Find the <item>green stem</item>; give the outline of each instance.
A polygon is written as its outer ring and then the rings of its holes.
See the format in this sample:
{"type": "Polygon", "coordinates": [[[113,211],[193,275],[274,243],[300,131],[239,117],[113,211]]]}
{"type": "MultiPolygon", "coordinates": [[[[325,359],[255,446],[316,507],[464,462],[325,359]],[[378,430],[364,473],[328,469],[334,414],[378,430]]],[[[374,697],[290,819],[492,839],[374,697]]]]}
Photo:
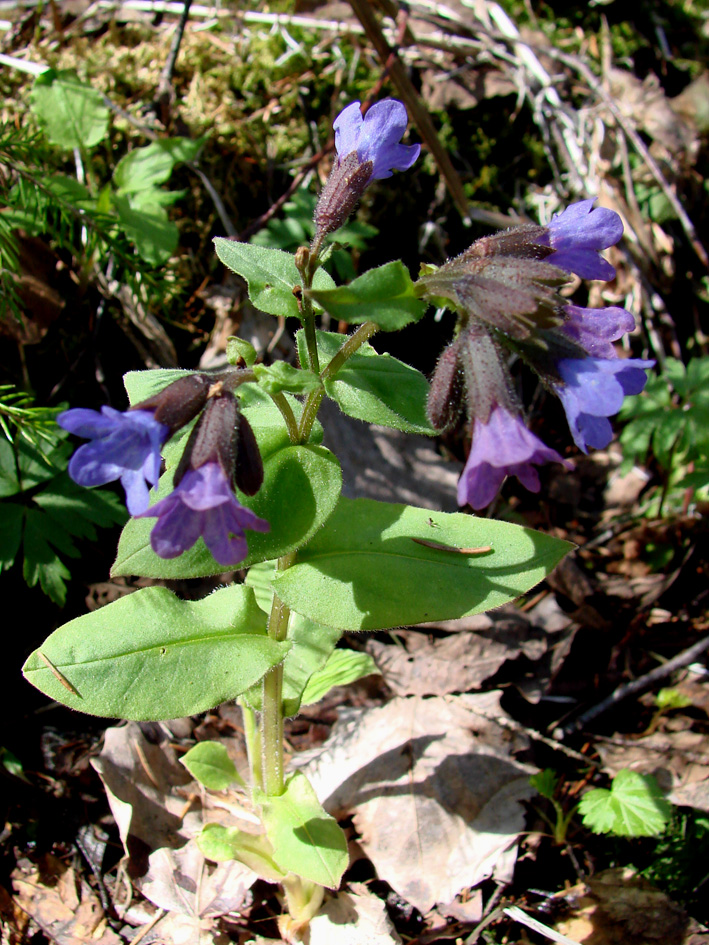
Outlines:
{"type": "Polygon", "coordinates": [[[288,432],[289,437],[292,443],[297,444],[301,442],[298,424],[292,409],[284,393],[280,392],[275,394],[271,394],[272,399],[284,418],[288,432]]]}
{"type": "MultiPolygon", "coordinates": [[[[378,326],[372,322],[365,322],[349,337],[320,374],[322,380],[324,381],[334,377],[352,355],[371,337],[378,331],[378,326]]],[[[322,388],[309,394],[306,400],[301,417],[298,434],[300,443],[307,443],[321,403],[325,393],[322,388]]]]}
{"type": "Polygon", "coordinates": [[[321,389],[311,392],[306,399],[301,416],[298,433],[298,443],[307,443],[309,439],[319,408],[325,393],[323,389],[321,389]]]}
{"type": "Polygon", "coordinates": [[[321,373],[321,379],[324,381],[335,376],[349,358],[371,337],[379,330],[375,323],[369,321],[364,323],[350,336],[347,339],[340,350],[334,356],[321,373]]]}
{"type": "MultiPolygon", "coordinates": [[[[262,709],[261,723],[263,788],[268,796],[282,795],[284,788],[283,723],[282,687],[283,681],[283,665],[279,664],[268,672],[263,680],[262,709]]],[[[269,636],[280,643],[287,638],[290,609],[274,594],[268,629],[269,636]]],[[[277,571],[284,571],[294,563],[296,556],[294,551],[278,560],[277,571]]]]}

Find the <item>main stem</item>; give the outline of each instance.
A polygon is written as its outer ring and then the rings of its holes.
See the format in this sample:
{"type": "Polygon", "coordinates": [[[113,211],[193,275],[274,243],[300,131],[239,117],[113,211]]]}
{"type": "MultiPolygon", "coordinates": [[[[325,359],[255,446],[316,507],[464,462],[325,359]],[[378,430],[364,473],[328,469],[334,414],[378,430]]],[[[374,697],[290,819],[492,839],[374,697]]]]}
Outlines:
{"type": "MultiPolygon", "coordinates": [[[[282,794],[284,789],[283,722],[282,688],[283,684],[283,665],[279,664],[268,672],[263,680],[262,701],[261,734],[262,755],[261,762],[263,785],[265,793],[270,796],[282,794]]],[[[287,637],[290,609],[278,596],[274,594],[268,628],[268,635],[277,642],[283,642],[287,637]]],[[[277,570],[284,571],[294,563],[296,554],[293,552],[278,559],[277,570]]]]}

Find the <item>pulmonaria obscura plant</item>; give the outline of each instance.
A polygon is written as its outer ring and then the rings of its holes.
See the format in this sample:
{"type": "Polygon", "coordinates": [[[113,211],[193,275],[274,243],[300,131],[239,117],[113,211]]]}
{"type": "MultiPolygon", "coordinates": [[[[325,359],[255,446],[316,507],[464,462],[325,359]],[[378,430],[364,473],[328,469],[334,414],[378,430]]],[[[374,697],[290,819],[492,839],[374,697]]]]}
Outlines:
{"type": "Polygon", "coordinates": [[[124,379],[131,403],[129,410],[71,408],[58,418],[63,428],[89,441],[78,448],[68,469],[76,482],[91,487],[120,479],[132,517],[122,533],[112,574],[162,579],[206,578],[238,567],[244,575],[197,602],[182,600],[162,586],[146,587],[56,629],[24,665],[25,676],[53,700],[101,716],[151,721],[192,715],[236,699],[244,715],[250,770],[242,780],[220,744],[198,743],[183,762],[208,789],[237,785],[259,826],[257,834],[215,823],[205,826],[198,843],[208,860],[241,860],[245,876],[280,883],[285,897],[282,935],[295,940],[320,908],[325,888],[337,888],[348,863],[347,842],[335,820],[322,808],[304,773],[284,768],[283,720],[297,713],[310,681],[317,679],[318,692],[377,670],[357,653],[335,648],[342,632],[383,629],[475,614],[507,603],[536,585],[570,549],[563,541],[515,525],[469,515],[342,496],[341,465],[323,445],[317,410],[326,396],[357,420],[433,436],[467,414],[473,444],[458,489],[458,503],[480,509],[492,500],[508,474],[532,490],[540,489],[537,465],[566,461],[528,429],[507,367],[510,352],[524,359],[563,406],[578,448],[605,446],[612,436],[608,418],[618,411],[625,396],[641,390],[650,361],[619,359],[612,343],[634,327],[632,315],[620,308],[588,309],[569,304],[557,292],[572,272],[584,278],[612,279],[614,270],[599,254],[623,234],[619,216],[584,199],[544,226],[521,226],[481,240],[439,268],[426,267],[415,283],[401,261],[391,261],[338,288],[322,266],[329,239],[349,217],[367,186],[413,166],[421,148],[401,143],[408,119],[403,104],[388,98],[363,113],[356,101],[334,120],[336,157],[316,209],[313,244],[291,254],[222,238],[215,241],[218,258],[246,281],[253,305],[268,315],[296,318],[299,365],[260,363],[248,342],[232,338],[228,351],[230,366],[217,373],[159,370],[128,373],[124,379]],[[456,336],[442,353],[430,385],[422,373],[368,344],[377,331],[395,331],[421,319],[432,304],[457,312],[456,336]],[[321,312],[355,329],[348,335],[321,331],[315,325],[321,312]]]}

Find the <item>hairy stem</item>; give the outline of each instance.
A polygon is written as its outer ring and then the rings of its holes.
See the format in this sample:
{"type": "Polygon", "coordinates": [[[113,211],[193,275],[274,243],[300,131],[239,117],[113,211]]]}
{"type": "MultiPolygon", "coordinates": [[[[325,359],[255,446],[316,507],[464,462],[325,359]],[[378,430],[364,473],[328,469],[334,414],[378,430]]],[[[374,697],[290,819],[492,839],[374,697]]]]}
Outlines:
{"type": "MultiPolygon", "coordinates": [[[[282,700],[283,666],[279,664],[268,672],[264,678],[263,683],[261,726],[263,788],[267,795],[273,796],[282,794],[284,789],[283,729],[283,709],[282,700]]],[[[269,636],[280,643],[286,639],[290,614],[290,609],[274,594],[268,629],[269,636]]],[[[277,571],[284,571],[293,564],[296,556],[294,552],[280,558],[277,565],[277,571]]]]}
{"type": "Polygon", "coordinates": [[[271,394],[272,399],[284,418],[286,425],[289,437],[292,443],[297,444],[301,442],[298,424],[292,409],[284,393],[280,392],[275,394],[271,394]]]}

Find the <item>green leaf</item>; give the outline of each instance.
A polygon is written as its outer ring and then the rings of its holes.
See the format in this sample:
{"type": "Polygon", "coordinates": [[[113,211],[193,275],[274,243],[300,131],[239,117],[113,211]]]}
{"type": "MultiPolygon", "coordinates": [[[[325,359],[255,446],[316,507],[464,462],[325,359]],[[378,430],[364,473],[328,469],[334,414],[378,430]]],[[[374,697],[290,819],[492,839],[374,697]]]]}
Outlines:
{"type": "MultiPolygon", "coordinates": [[[[299,710],[303,693],[312,675],[325,665],[333,651],[341,635],[341,630],[318,624],[296,613],[292,613],[289,622],[287,639],[292,645],[283,665],[283,684],[282,688],[283,712],[286,717],[295,716],[299,710]]],[[[254,589],[258,604],[266,614],[270,614],[273,596],[272,578],[275,572],[274,562],[262,562],[250,568],[245,583],[254,589]]],[[[246,692],[241,699],[254,711],[262,711],[262,691],[259,685],[246,692]]]]}
{"type": "Polygon", "coordinates": [[[284,361],[278,361],[268,366],[262,364],[254,365],[254,372],[260,387],[267,393],[271,395],[281,392],[289,392],[295,394],[306,394],[321,387],[320,377],[309,370],[296,368],[284,361]]]}
{"type": "Polygon", "coordinates": [[[24,519],[24,506],[10,502],[1,502],[0,507],[0,571],[5,570],[12,566],[18,553],[22,539],[24,519]]]}
{"type": "MultiPolygon", "coordinates": [[[[248,497],[237,491],[238,502],[269,522],[272,529],[267,533],[247,532],[249,552],[238,568],[245,568],[256,562],[280,557],[306,543],[332,513],[340,495],[342,479],[339,464],[330,450],[316,446],[289,446],[264,458],[264,484],[255,496],[248,497]]],[[[112,574],[167,578],[191,578],[223,573],[227,569],[214,560],[201,539],[188,551],[174,559],[162,559],[153,552],[150,543],[150,533],[155,523],[153,518],[130,519],[121,536],[112,574]]],[[[162,477],[158,491],[158,499],[172,491],[172,475],[170,471],[162,477]]]]}
{"type": "Polygon", "coordinates": [[[179,137],[155,141],[145,147],[135,148],[120,159],[113,170],[113,181],[122,194],[134,193],[154,187],[168,180],[176,164],[181,162],[194,160],[206,138],[194,140],[179,137]]]}
{"type": "Polygon", "coordinates": [[[210,790],[226,790],[233,783],[244,784],[243,780],[240,776],[224,745],[214,741],[204,741],[198,743],[183,756],[180,760],[194,778],[210,790]]]}
{"type": "Polygon", "coordinates": [[[279,796],[260,795],[257,799],[261,805],[262,817],[268,838],[272,845],[274,860],[283,871],[290,871],[303,878],[329,888],[336,889],[349,862],[346,839],[336,820],[322,808],[312,787],[303,772],[295,772],[287,781],[284,793],[279,796]]]}
{"type": "Polygon", "coordinates": [[[355,279],[348,285],[329,290],[312,289],[309,293],[334,319],[352,324],[372,321],[385,331],[394,331],[421,319],[429,305],[415,296],[413,284],[408,271],[401,261],[397,260],[369,271],[355,279]]]}
{"type": "Polygon", "coordinates": [[[693,704],[691,699],[676,688],[669,687],[660,689],[655,696],[655,703],[658,709],[665,711],[691,706],[693,704]]]}
{"type": "Polygon", "coordinates": [[[179,232],[176,226],[168,219],[166,210],[155,203],[148,208],[140,208],[133,205],[129,197],[116,194],[113,199],[117,211],[120,226],[126,236],[135,246],[142,259],[152,266],[162,265],[172,256],[178,244],[179,232]]]}
{"type": "Polygon", "coordinates": [[[204,826],[197,840],[198,846],[206,858],[215,862],[235,860],[243,863],[264,879],[273,882],[279,882],[285,875],[285,871],[279,869],[273,858],[273,849],[267,838],[263,836],[248,834],[234,827],[226,827],[213,822],[204,826]]]}
{"type": "MultiPolygon", "coordinates": [[[[370,423],[394,428],[407,432],[431,435],[436,434],[427,417],[426,408],[429,386],[423,374],[388,354],[379,354],[369,343],[365,343],[346,362],[333,378],[324,382],[326,392],[348,416],[370,423]]],[[[327,365],[341,348],[346,339],[340,334],[317,331],[316,335],[321,367],[327,365]]],[[[304,334],[300,330],[296,336],[301,363],[307,363],[304,334]]]]}
{"type": "Polygon", "coordinates": [[[555,772],[551,769],[545,769],[529,777],[529,782],[532,788],[536,790],[540,795],[548,799],[553,799],[559,779],[555,772]]]}
{"type": "Polygon", "coordinates": [[[654,777],[623,768],[614,778],[611,789],[593,789],[582,796],[579,808],[584,824],[596,833],[610,833],[620,836],[654,836],[661,833],[671,818],[672,806],[664,797],[654,777]]]}
{"type": "Polygon", "coordinates": [[[164,587],[144,588],[61,626],[29,657],[23,669],[26,678],[50,698],[75,709],[100,716],[141,720],[158,720],[193,715],[239,695],[284,658],[291,644],[275,642],[266,635],[266,621],[249,588],[236,584],[219,590],[199,602],[182,601],[164,587]]]}
{"type": "Polygon", "coordinates": [[[458,513],[435,513],[419,508],[364,499],[350,500],[342,498],[334,514],[308,545],[299,552],[296,564],[273,578],[274,590],[292,609],[317,622],[350,630],[373,630],[467,616],[492,609],[513,600],[540,582],[573,546],[566,542],[519,526],[458,513]],[[477,554],[464,551],[490,545],[490,553],[477,554]],[[420,542],[431,542],[434,548],[420,542]]]}
{"type": "Polygon", "coordinates": [[[81,82],[73,70],[54,71],[50,69],[37,77],[30,94],[31,107],[50,142],[67,150],[78,148],[84,149],[93,147],[107,136],[110,113],[99,91],[81,82]]]}
{"type": "Polygon", "coordinates": [[[257,353],[255,347],[247,340],[235,336],[231,336],[227,339],[226,348],[226,355],[228,362],[232,365],[238,365],[241,361],[248,367],[253,366],[257,359],[257,353]]]}
{"type": "Polygon", "coordinates": [[[305,705],[310,705],[318,702],[334,687],[347,685],[369,675],[375,674],[379,675],[380,671],[370,654],[347,649],[335,649],[331,654],[326,664],[315,672],[309,679],[302,696],[301,703],[305,705]]]}
{"type": "MultiPolygon", "coordinates": [[[[215,238],[214,242],[217,255],[221,262],[246,280],[250,298],[255,307],[266,313],[278,316],[300,317],[298,302],[293,292],[294,287],[301,285],[301,278],[296,267],[294,256],[281,250],[267,248],[222,238],[215,238]]],[[[316,270],[313,282],[314,289],[334,289],[334,282],[323,268],[316,270]]]]}

